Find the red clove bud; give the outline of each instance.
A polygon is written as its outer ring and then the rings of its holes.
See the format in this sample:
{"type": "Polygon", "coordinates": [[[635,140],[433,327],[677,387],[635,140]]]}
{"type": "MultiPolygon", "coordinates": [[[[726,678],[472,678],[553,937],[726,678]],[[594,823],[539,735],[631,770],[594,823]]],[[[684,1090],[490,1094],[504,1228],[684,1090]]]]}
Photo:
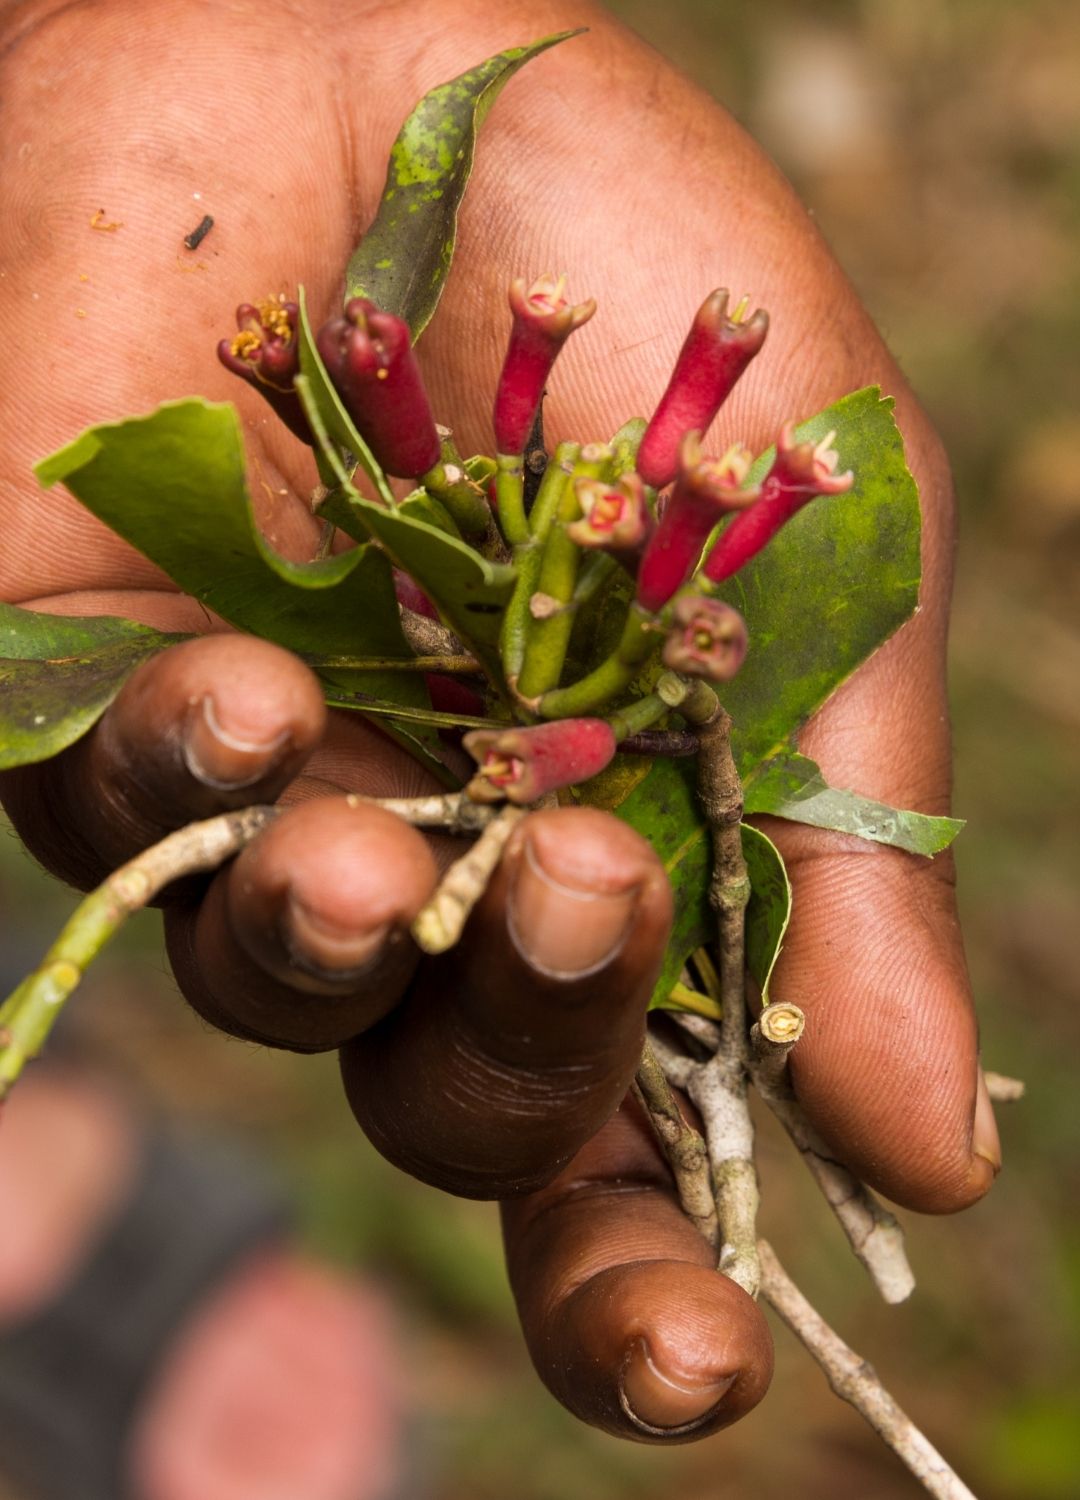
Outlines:
{"type": "Polygon", "coordinates": [[[513,727],[502,730],[475,730],[463,736],[463,747],[477,762],[480,769],[466,788],[466,794],[475,801],[488,802],[507,800],[519,804],[529,804],[549,792],[581,782],[599,773],[609,764],[617,748],[614,730],[606,721],[596,718],[568,718],[526,728],[513,727]]]}
{"type": "Polygon", "coordinates": [[[663,664],[672,670],[716,682],[728,681],[738,672],[746,655],[748,640],[745,622],[739,612],[722,601],[695,594],[686,594],[677,599],[674,610],[674,625],[665,642],[662,652],[663,664]]]}
{"type": "Polygon", "coordinates": [[[440,458],[440,442],[406,322],[392,314],[381,311],[368,299],[354,297],[345,305],[344,314],[330,319],[317,334],[318,351],[353,421],[385,473],[405,478],[419,478],[433,468],[440,458]]]}
{"type": "Polygon", "coordinates": [[[583,478],[576,481],[575,489],[583,514],[582,518],[567,525],[567,535],[580,547],[601,549],[617,553],[630,553],[641,549],[654,525],[646,498],[644,484],[636,473],[631,471],[621,476],[615,485],[609,485],[595,479],[583,478]]]}
{"type": "Polygon", "coordinates": [[[726,513],[751,505],[758,497],[758,489],[743,487],[752,457],[748,450],[736,444],[718,462],[702,459],[698,433],[687,434],[682,443],[680,475],[665,505],[656,530],[648,544],[638,574],[638,601],[649,613],[658,610],[674,595],[695,567],[711,532],[726,513]]]}
{"type": "Polygon", "coordinates": [[[637,457],[637,467],[646,483],[656,489],[664,488],[677,474],[681,442],[688,431],[704,434],[750,361],[761,348],[768,329],[768,314],[759,308],[748,320],[744,316],[748,301],[745,297],[729,316],[727,290],[714,290],[698,311],[678,357],[671,378],[644,435],[637,457]]]}
{"type": "Polygon", "coordinates": [[[593,299],[572,307],[564,296],[566,278],[544,275],[527,288],[523,278],[514,279],[509,288],[509,303],[513,317],[509,343],[497,389],[494,410],[494,422],[497,453],[510,456],[524,453],[550,371],[567,337],[591,318],[597,306],[593,299]]]}
{"type": "Polygon", "coordinates": [[[256,388],[296,436],[308,444],[312,436],[293,382],[300,366],[296,333],[299,305],[286,300],[283,294],[255,304],[241,304],[236,311],[238,333],[231,339],[222,339],[217,346],[218,356],[224,366],[256,388]]]}
{"type": "Polygon", "coordinates": [[[794,423],[788,422],[781,431],[775,460],[761,487],[760,498],[746,511],[735,518],[723,533],[707,559],[703,573],[711,583],[720,583],[735,573],[760,551],[794,514],[816,496],[844,493],[852,486],[854,476],[851,471],[836,475],[838,455],[830,446],[836,433],[831,431],[817,444],[795,442],[794,423]]]}

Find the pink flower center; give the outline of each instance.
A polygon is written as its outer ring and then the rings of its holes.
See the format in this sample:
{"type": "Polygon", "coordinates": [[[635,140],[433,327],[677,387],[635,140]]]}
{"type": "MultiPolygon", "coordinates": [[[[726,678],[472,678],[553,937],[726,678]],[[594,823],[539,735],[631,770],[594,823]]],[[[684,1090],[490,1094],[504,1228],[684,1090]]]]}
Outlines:
{"type": "Polygon", "coordinates": [[[495,750],[490,750],[485,757],[481,773],[495,786],[502,787],[514,784],[520,780],[524,771],[524,762],[518,757],[503,754],[495,750]]]}
{"type": "Polygon", "coordinates": [[[596,531],[610,532],[622,517],[625,509],[625,497],[616,492],[608,491],[599,496],[592,507],[588,518],[590,526],[596,531]]]}

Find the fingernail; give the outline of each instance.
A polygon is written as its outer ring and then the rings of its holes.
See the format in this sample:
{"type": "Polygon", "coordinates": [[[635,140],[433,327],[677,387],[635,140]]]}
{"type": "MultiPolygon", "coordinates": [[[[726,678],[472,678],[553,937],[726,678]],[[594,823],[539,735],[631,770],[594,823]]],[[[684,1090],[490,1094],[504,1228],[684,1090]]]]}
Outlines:
{"type": "Polygon", "coordinates": [[[973,1152],[991,1165],[995,1176],[1001,1167],[1002,1158],[999,1134],[984,1074],[980,1065],[978,1072],[972,1143],[973,1152]]]}
{"type": "Polygon", "coordinates": [[[577,889],[560,882],[545,868],[531,838],[526,838],[514,876],[508,902],[508,928],[514,944],[527,962],[540,972],[553,978],[568,979],[581,978],[606,966],[619,952],[628,936],[638,894],[637,884],[618,892],[599,892],[577,889]]]}
{"type": "Polygon", "coordinates": [[[187,720],[182,742],[183,758],[191,774],[203,784],[220,790],[237,790],[253,785],[265,776],[291,737],[291,731],[286,728],[271,738],[261,739],[247,737],[223,724],[213,698],[207,694],[193,704],[187,720]]]}
{"type": "Polygon", "coordinates": [[[734,1383],[736,1375],[703,1382],[694,1382],[682,1376],[677,1379],[657,1368],[645,1339],[640,1339],[632,1345],[623,1369],[620,1398],[624,1411],[639,1426],[646,1430],[673,1432],[702,1423],[712,1413],[734,1383]]]}
{"type": "Polygon", "coordinates": [[[313,913],[297,899],[289,895],[283,916],[284,941],[291,957],[301,968],[337,979],[355,977],[372,963],[388,939],[391,925],[386,922],[376,927],[360,930],[329,921],[313,913]]]}

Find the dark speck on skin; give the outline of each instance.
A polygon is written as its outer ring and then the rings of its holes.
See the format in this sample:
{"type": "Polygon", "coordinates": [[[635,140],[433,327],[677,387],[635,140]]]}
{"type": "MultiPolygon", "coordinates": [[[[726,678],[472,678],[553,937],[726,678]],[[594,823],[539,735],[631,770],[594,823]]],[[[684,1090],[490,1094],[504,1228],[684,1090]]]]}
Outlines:
{"type": "Polygon", "coordinates": [[[195,229],[184,237],[184,243],[187,249],[193,251],[198,247],[208,234],[213,226],[214,220],[210,215],[206,215],[195,229]]]}

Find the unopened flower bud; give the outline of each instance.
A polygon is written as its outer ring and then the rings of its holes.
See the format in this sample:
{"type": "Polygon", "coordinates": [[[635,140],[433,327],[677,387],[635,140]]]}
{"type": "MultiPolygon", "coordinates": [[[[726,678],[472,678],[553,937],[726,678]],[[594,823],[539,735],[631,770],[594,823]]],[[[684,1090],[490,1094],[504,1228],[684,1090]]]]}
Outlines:
{"type": "Polygon", "coordinates": [[[702,459],[698,433],[690,433],[682,440],[680,476],[663,509],[659,523],[647,547],[638,574],[638,602],[651,613],[661,608],[679,589],[697,563],[710,534],[725,514],[751,505],[758,497],[757,489],[744,485],[752,457],[748,450],[736,444],[719,460],[702,459]]]}
{"type": "Polygon", "coordinates": [[[300,366],[296,332],[299,306],[280,295],[255,304],[241,304],[236,311],[238,333],[231,339],[222,339],[217,346],[218,356],[224,366],[256,388],[296,436],[309,444],[312,436],[293,382],[300,366]]]}
{"type": "Polygon", "coordinates": [[[317,334],[317,349],[357,429],[386,473],[405,478],[419,478],[433,468],[440,458],[440,442],[406,322],[392,314],[381,311],[367,298],[351,298],[342,315],[330,319],[317,334]]]}
{"type": "Polygon", "coordinates": [[[738,672],[746,655],[748,640],[745,622],[739,612],[722,601],[688,593],[675,602],[674,625],[665,642],[662,652],[662,661],[670,670],[716,682],[728,681],[738,672]]]}
{"type": "Polygon", "coordinates": [[[557,279],[544,275],[527,288],[523,278],[514,279],[509,289],[509,302],[513,318],[510,339],[495,398],[494,421],[497,452],[508,456],[524,453],[550,371],[561,348],[571,333],[590,319],[597,308],[594,299],[573,307],[564,297],[565,277],[557,279]]]}
{"type": "Polygon", "coordinates": [[[774,462],[760,489],[760,498],[744,513],[736,517],[722,534],[706,561],[704,574],[711,583],[720,583],[735,573],[760,551],[794,514],[816,496],[844,493],[852,486],[854,476],[851,471],[837,475],[838,454],[830,447],[836,432],[831,432],[817,444],[795,442],[793,422],[782,428],[774,462]]]}
{"type": "Polygon", "coordinates": [[[667,387],[646,430],[637,457],[637,467],[646,483],[657,490],[667,485],[677,474],[681,442],[689,431],[705,433],[737,381],[763,343],[768,329],[768,314],[760,309],[747,319],[743,317],[746,299],[729,315],[727,290],[715,290],[700,308],[683,345],[667,387]]]}
{"type": "Polygon", "coordinates": [[[643,483],[636,473],[628,472],[613,486],[594,479],[578,479],[574,487],[583,513],[583,517],[566,527],[569,538],[582,548],[598,548],[617,553],[629,553],[641,549],[653,526],[643,483]]]}
{"type": "Polygon", "coordinates": [[[465,790],[474,801],[491,802],[506,800],[519,804],[529,804],[549,792],[584,781],[599,773],[609,764],[617,748],[614,730],[606,721],[596,718],[568,718],[526,728],[514,727],[503,730],[476,730],[464,735],[463,746],[478,763],[479,770],[465,790]]]}

